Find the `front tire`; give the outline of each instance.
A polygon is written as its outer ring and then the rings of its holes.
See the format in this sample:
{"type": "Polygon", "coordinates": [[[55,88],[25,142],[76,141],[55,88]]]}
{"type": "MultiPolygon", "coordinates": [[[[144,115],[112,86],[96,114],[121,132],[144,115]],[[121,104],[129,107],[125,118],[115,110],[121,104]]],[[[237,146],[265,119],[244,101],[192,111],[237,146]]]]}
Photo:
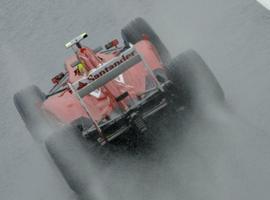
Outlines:
{"type": "Polygon", "coordinates": [[[142,18],[136,18],[123,28],[121,31],[122,36],[125,41],[130,43],[135,44],[141,40],[142,40],[144,34],[149,37],[150,42],[154,45],[156,49],[159,54],[161,60],[164,65],[168,64],[171,58],[170,54],[168,50],[159,37],[148,23],[142,18]]]}
{"type": "Polygon", "coordinates": [[[37,86],[33,85],[32,85],[16,93],[13,98],[14,103],[16,108],[30,133],[35,139],[39,140],[44,137],[43,133],[48,130],[48,125],[43,114],[42,113],[40,108],[42,104],[45,99],[45,95],[37,86]],[[45,131],[43,130],[46,129],[45,131]]]}

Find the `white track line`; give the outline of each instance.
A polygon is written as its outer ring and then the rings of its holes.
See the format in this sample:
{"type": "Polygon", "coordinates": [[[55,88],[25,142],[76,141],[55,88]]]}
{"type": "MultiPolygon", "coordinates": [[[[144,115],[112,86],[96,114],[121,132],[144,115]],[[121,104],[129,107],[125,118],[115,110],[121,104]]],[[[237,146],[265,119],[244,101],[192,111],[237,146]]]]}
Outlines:
{"type": "Polygon", "coordinates": [[[257,0],[258,4],[259,3],[267,9],[270,10],[270,0],[257,0]]]}

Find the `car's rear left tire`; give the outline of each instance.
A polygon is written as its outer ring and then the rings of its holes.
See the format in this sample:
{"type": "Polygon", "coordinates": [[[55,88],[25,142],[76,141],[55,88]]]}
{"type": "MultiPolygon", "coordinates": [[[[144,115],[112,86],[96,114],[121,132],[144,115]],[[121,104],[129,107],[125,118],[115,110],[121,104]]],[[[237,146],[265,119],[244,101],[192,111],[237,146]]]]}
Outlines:
{"type": "MultiPolygon", "coordinates": [[[[79,195],[88,196],[90,193],[94,178],[98,174],[95,170],[96,156],[98,151],[102,148],[96,141],[86,140],[82,135],[80,130],[76,127],[67,125],[56,131],[46,138],[45,143],[46,148],[49,154],[72,190],[79,194],[79,195]]],[[[98,159],[102,159],[100,153],[99,155],[98,159]]]]}
{"type": "Polygon", "coordinates": [[[124,40],[130,43],[135,44],[141,40],[142,40],[144,35],[145,35],[149,38],[150,42],[154,45],[164,65],[168,64],[171,58],[169,51],[159,37],[148,23],[142,18],[136,18],[128,24],[121,30],[121,34],[124,40]]]}

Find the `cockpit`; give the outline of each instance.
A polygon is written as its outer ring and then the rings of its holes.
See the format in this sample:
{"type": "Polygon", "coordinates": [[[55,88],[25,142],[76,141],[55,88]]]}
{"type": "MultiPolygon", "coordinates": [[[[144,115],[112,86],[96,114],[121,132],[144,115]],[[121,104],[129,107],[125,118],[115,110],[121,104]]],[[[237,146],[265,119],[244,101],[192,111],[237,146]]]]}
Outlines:
{"type": "Polygon", "coordinates": [[[104,63],[116,56],[122,52],[127,48],[126,46],[122,47],[119,47],[119,40],[115,39],[103,46],[106,48],[100,47],[92,49],[81,44],[81,41],[89,36],[85,33],[83,33],[73,39],[69,42],[65,44],[66,49],[72,48],[74,55],[70,57],[66,60],[64,65],[65,67],[65,72],[61,72],[51,79],[54,85],[47,96],[48,97],[61,92],[67,89],[67,83],[73,83],[79,79],[83,76],[87,76],[90,71],[94,70],[100,66],[104,63]]]}

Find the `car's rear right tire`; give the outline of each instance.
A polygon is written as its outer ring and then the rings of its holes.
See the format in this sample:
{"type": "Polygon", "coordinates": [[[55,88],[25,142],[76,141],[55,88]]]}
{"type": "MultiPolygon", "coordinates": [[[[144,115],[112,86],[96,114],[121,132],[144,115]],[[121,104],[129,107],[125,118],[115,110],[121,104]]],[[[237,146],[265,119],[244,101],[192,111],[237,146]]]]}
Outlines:
{"type": "Polygon", "coordinates": [[[225,100],[224,93],[221,87],[216,78],[207,65],[198,53],[193,50],[189,50],[175,57],[168,66],[169,77],[172,81],[174,86],[176,89],[178,97],[182,104],[189,107],[194,108],[202,107],[209,104],[219,104],[224,103],[225,100]]]}

